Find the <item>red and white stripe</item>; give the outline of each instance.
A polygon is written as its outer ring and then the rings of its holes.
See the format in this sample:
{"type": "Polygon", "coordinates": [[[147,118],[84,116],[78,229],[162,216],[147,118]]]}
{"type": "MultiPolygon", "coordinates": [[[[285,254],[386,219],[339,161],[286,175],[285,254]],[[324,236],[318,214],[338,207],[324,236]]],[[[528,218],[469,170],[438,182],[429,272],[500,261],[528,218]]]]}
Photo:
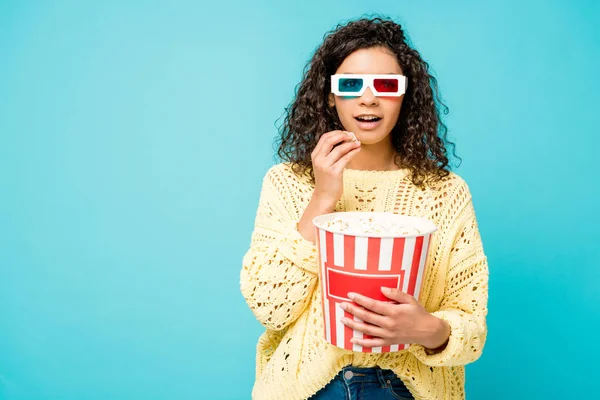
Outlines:
{"type": "Polygon", "coordinates": [[[351,318],[359,322],[360,320],[340,308],[340,302],[350,302],[346,293],[353,291],[381,301],[388,301],[380,291],[380,286],[396,287],[418,299],[420,292],[426,261],[430,235],[426,235],[409,238],[371,238],[350,236],[317,229],[317,244],[320,255],[320,270],[325,332],[325,338],[329,343],[348,350],[377,353],[401,350],[408,346],[403,344],[370,348],[360,346],[350,342],[351,338],[362,338],[363,334],[347,327],[339,321],[342,317],[351,318]]]}

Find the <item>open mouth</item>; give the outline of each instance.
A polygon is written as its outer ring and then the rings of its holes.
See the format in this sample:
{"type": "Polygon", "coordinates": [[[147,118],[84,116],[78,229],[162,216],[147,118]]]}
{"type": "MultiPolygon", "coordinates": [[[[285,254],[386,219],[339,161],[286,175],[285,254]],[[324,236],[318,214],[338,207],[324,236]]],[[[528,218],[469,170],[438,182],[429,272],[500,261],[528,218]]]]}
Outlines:
{"type": "Polygon", "coordinates": [[[376,116],[359,116],[354,118],[359,122],[368,123],[372,123],[377,122],[381,120],[381,118],[376,116]]]}
{"type": "Polygon", "coordinates": [[[382,118],[374,115],[361,115],[354,117],[357,122],[357,128],[364,131],[369,131],[374,130],[380,127],[382,118]]]}

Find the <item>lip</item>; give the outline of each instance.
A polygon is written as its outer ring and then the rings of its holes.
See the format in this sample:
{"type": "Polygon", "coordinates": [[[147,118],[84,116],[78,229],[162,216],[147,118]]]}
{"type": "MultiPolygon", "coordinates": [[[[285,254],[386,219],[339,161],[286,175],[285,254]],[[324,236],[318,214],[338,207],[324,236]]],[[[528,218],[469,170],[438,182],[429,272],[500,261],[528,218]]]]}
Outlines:
{"type": "Polygon", "coordinates": [[[362,117],[367,116],[371,116],[379,118],[383,118],[384,117],[374,114],[356,114],[358,115],[354,115],[354,118],[362,117]]]}
{"type": "Polygon", "coordinates": [[[376,121],[370,122],[365,122],[359,121],[355,116],[355,121],[359,128],[362,130],[366,131],[373,130],[379,127],[383,120],[384,119],[380,119],[376,121]]]}

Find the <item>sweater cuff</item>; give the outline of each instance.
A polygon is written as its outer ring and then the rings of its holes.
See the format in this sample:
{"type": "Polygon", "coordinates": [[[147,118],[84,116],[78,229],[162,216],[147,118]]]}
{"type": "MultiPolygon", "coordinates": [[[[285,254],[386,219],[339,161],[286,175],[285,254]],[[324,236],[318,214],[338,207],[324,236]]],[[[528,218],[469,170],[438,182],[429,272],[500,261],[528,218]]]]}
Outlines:
{"type": "Polygon", "coordinates": [[[462,358],[461,354],[465,349],[466,334],[463,320],[461,316],[451,311],[436,311],[431,314],[447,322],[450,327],[450,334],[448,342],[446,346],[442,351],[434,353],[430,350],[419,344],[413,344],[409,347],[409,351],[416,356],[415,357],[428,366],[448,366],[459,365],[455,361],[462,358]]]}
{"type": "Polygon", "coordinates": [[[318,274],[318,258],[316,245],[306,239],[298,232],[296,223],[291,225],[286,231],[280,249],[281,253],[294,264],[301,269],[312,274],[318,274]]]}

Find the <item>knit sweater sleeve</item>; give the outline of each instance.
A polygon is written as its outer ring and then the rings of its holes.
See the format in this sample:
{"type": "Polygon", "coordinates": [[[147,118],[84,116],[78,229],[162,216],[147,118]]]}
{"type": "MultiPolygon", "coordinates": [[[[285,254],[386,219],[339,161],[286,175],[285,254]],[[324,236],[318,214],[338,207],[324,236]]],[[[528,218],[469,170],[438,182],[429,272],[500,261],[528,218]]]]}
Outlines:
{"type": "Polygon", "coordinates": [[[272,167],[264,177],[250,248],[244,256],[240,284],[242,293],[248,305],[260,323],[270,330],[283,330],[297,319],[303,312],[316,285],[318,272],[316,246],[302,237],[296,227],[303,211],[300,199],[304,194],[294,190],[291,172],[278,167],[272,167]]]}
{"type": "Polygon", "coordinates": [[[451,232],[445,245],[450,246],[450,254],[448,258],[448,273],[446,279],[444,295],[440,308],[432,314],[444,320],[450,325],[451,333],[446,348],[438,353],[433,353],[419,345],[411,345],[410,350],[420,361],[429,366],[452,366],[465,365],[478,359],[482,352],[485,343],[487,331],[486,323],[488,292],[488,268],[487,259],[484,253],[470,193],[466,184],[463,181],[450,203],[456,206],[451,232]]]}

